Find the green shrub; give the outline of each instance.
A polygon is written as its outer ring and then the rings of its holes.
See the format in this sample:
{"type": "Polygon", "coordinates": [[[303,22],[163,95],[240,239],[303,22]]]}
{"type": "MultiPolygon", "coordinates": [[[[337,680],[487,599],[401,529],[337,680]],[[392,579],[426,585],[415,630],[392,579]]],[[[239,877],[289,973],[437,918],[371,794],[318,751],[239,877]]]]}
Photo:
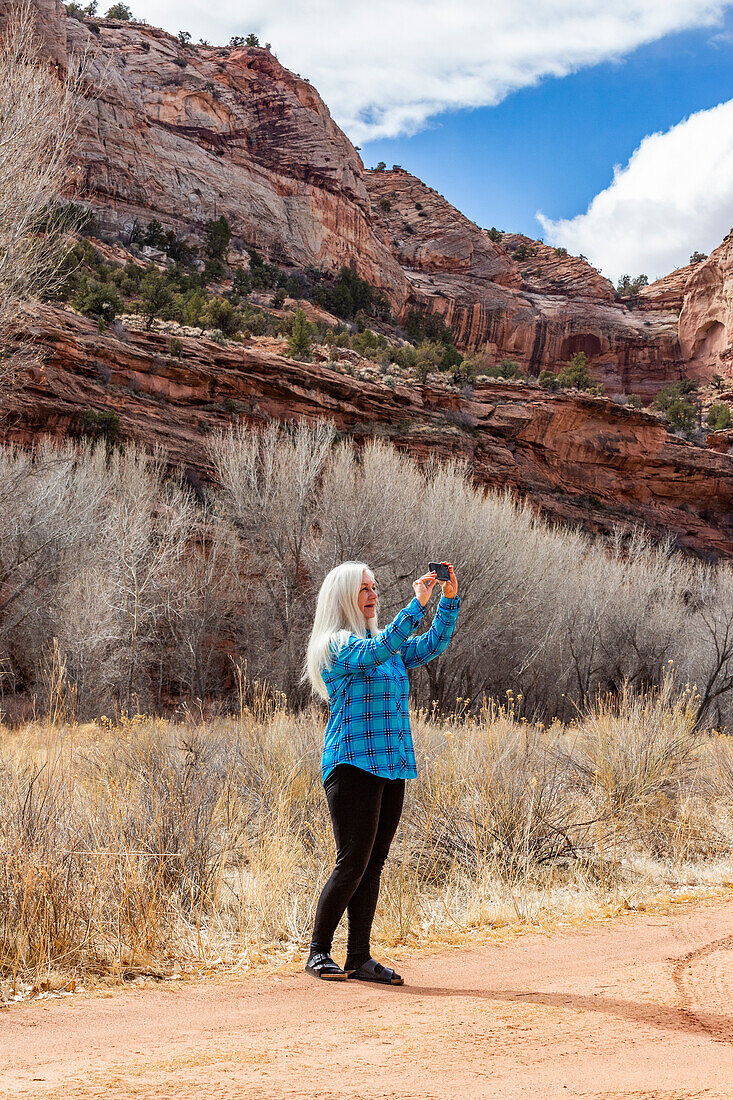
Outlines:
{"type": "Polygon", "coordinates": [[[697,384],[689,379],[676,382],[662,389],[654,401],[654,406],[663,412],[671,429],[680,432],[689,438],[696,432],[699,412],[699,402],[695,396],[697,389],[697,384]]]}
{"type": "Polygon", "coordinates": [[[703,261],[709,257],[705,254],[699,251],[696,251],[691,254],[689,261],[690,264],[695,264],[703,261]]]}
{"type": "Polygon", "coordinates": [[[214,296],[208,299],[201,312],[201,322],[207,329],[218,330],[225,336],[232,337],[240,330],[242,323],[242,317],[239,311],[226,299],[214,296]]]}
{"type": "Polygon", "coordinates": [[[378,334],[367,328],[353,336],[350,341],[350,346],[361,354],[367,356],[373,356],[378,352],[386,349],[388,345],[386,339],[382,334],[378,334]]]}
{"type": "Polygon", "coordinates": [[[558,391],[560,388],[560,383],[558,375],[554,372],[549,370],[543,370],[538,377],[538,383],[543,388],[552,391],[558,391]]]}
{"type": "Polygon", "coordinates": [[[587,359],[585,353],[581,351],[575,354],[557,375],[560,387],[587,391],[595,388],[595,384],[590,376],[587,367],[587,359]]]}
{"type": "Polygon", "coordinates": [[[153,320],[157,318],[170,319],[172,315],[172,309],[174,305],[174,294],[167,278],[156,270],[152,269],[148,271],[142,279],[140,286],[140,310],[146,321],[146,327],[148,331],[152,326],[153,320]]]}
{"type": "Polygon", "coordinates": [[[648,286],[649,282],[648,278],[645,274],[640,275],[633,279],[627,274],[624,274],[617,284],[617,296],[623,298],[636,296],[641,288],[648,286]]]}
{"type": "Polygon", "coordinates": [[[107,324],[111,323],[118,314],[122,312],[124,304],[114,286],[108,283],[102,283],[92,278],[85,278],[72,300],[72,305],[81,312],[88,316],[94,317],[107,324]]]}
{"type": "Polygon", "coordinates": [[[253,283],[251,273],[242,267],[237,267],[234,272],[232,279],[232,285],[231,296],[236,299],[243,297],[247,297],[253,288],[253,283]]]}
{"type": "Polygon", "coordinates": [[[639,409],[643,407],[643,404],[641,398],[638,394],[632,393],[627,395],[627,399],[626,403],[628,407],[639,409]]]}
{"type": "Polygon", "coordinates": [[[179,338],[171,337],[168,342],[168,351],[169,355],[176,358],[180,358],[182,356],[184,348],[183,342],[179,338]]]}
{"type": "Polygon", "coordinates": [[[249,249],[250,265],[250,270],[249,274],[252,288],[272,289],[276,287],[282,274],[280,268],[275,265],[265,262],[258,252],[254,249],[249,249]]]}
{"type": "Polygon", "coordinates": [[[415,354],[414,367],[416,371],[420,371],[426,366],[429,371],[443,370],[446,369],[443,365],[445,346],[439,343],[428,341],[424,341],[415,350],[415,354]]]}
{"type": "Polygon", "coordinates": [[[710,407],[707,416],[707,423],[712,431],[718,431],[726,429],[731,425],[731,415],[729,406],[726,404],[715,404],[710,407]]]}
{"type": "Polygon", "coordinates": [[[205,293],[201,290],[195,290],[188,295],[182,303],[178,319],[185,325],[196,327],[204,327],[202,317],[207,301],[205,293]]]}
{"type": "Polygon", "coordinates": [[[389,302],[382,291],[373,287],[348,267],[343,267],[333,282],[323,282],[313,291],[313,299],[325,309],[339,317],[349,320],[353,319],[361,312],[368,316],[388,319],[390,315],[389,302]]]}
{"type": "Polygon", "coordinates": [[[415,309],[411,309],[406,313],[403,324],[407,338],[414,343],[427,339],[447,344],[452,343],[452,334],[439,314],[427,312],[415,309]]]}
{"type": "Polygon", "coordinates": [[[487,235],[492,242],[498,243],[502,241],[503,237],[503,233],[496,228],[492,226],[490,229],[486,230],[487,235]]]}
{"type": "Polygon", "coordinates": [[[89,409],[84,412],[82,419],[81,430],[83,435],[93,438],[100,438],[106,441],[108,450],[120,442],[120,423],[119,416],[113,411],[106,410],[100,411],[89,409]]]}
{"type": "Polygon", "coordinates": [[[65,5],[66,9],[67,15],[78,20],[95,16],[98,8],[97,0],[93,0],[85,6],[80,5],[73,0],[65,5]]]}
{"type": "Polygon", "coordinates": [[[215,282],[219,283],[225,280],[227,275],[226,264],[218,257],[208,257],[205,262],[203,272],[203,278],[205,283],[210,283],[215,282]]]}
{"type": "Polygon", "coordinates": [[[503,358],[497,368],[498,375],[496,376],[508,379],[516,377],[520,371],[520,364],[512,359],[503,358]]]}
{"type": "Polygon", "coordinates": [[[106,14],[106,18],[114,20],[126,22],[132,20],[132,13],[130,8],[124,3],[119,2],[110,7],[106,14]]]}
{"type": "Polygon", "coordinates": [[[217,219],[209,221],[206,226],[206,252],[208,257],[220,260],[225,258],[231,240],[232,232],[227,218],[223,215],[217,219]]]}
{"type": "Polygon", "coordinates": [[[385,197],[381,197],[378,202],[378,208],[384,212],[390,212],[392,208],[391,200],[385,197]]]}
{"type": "Polygon", "coordinates": [[[417,369],[418,354],[416,349],[413,345],[393,347],[390,350],[391,361],[404,369],[417,369]]]}
{"type": "Polygon", "coordinates": [[[461,361],[455,368],[453,377],[456,384],[466,384],[473,385],[476,381],[476,367],[474,361],[469,358],[461,361]]]}
{"type": "Polygon", "coordinates": [[[299,360],[308,360],[311,356],[311,330],[303,309],[297,309],[293,317],[292,332],[288,340],[288,354],[291,358],[299,360]]]}

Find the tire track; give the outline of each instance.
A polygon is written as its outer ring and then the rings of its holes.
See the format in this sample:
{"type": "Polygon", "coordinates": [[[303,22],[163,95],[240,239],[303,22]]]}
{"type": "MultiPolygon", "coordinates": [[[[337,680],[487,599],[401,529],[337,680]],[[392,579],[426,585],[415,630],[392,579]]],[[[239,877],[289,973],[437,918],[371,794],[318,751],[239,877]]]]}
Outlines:
{"type": "Polygon", "coordinates": [[[672,976],[680,998],[680,1009],[688,1020],[698,1029],[703,1031],[717,1042],[733,1043],[733,1018],[726,1014],[733,1003],[733,956],[725,954],[733,949],[733,934],[710,942],[674,960],[672,971],[672,976]],[[714,957],[722,954],[722,962],[714,957]]]}

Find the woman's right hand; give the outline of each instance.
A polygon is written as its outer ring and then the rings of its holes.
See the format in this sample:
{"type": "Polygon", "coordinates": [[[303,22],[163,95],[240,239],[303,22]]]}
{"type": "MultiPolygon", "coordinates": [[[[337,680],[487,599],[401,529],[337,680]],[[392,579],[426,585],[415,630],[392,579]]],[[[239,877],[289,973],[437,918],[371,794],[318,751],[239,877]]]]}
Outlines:
{"type": "Polygon", "coordinates": [[[437,580],[435,571],[431,571],[418,578],[413,584],[415,595],[424,608],[429,600],[434,586],[437,580]]]}

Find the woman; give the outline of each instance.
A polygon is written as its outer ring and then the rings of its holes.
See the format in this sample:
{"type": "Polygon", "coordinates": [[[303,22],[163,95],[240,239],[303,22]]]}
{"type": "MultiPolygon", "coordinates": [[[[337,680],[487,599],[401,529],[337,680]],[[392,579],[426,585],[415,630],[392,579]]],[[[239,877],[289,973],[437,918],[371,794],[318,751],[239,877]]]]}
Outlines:
{"type": "Polygon", "coordinates": [[[408,715],[408,681],[406,670],[426,663],[446,649],[454,630],[460,604],[455,573],[449,562],[450,581],[441,582],[442,594],[431,628],[419,637],[409,637],[420,622],[437,580],[433,570],[412,583],[415,596],[384,630],[377,632],[377,589],[372,571],[361,562],[344,562],[327,575],[320,588],[303,677],[310,680],[313,690],[331,704],[322,759],[322,774],[337,847],[336,865],[320,896],[306,971],[323,980],[353,979],[403,985],[403,978],[371,957],[370,936],[378,895],[381,871],[400,820],[406,779],[417,775],[408,715]],[[344,911],[348,910],[347,958],[342,970],[330,956],[333,935],[344,911]]]}

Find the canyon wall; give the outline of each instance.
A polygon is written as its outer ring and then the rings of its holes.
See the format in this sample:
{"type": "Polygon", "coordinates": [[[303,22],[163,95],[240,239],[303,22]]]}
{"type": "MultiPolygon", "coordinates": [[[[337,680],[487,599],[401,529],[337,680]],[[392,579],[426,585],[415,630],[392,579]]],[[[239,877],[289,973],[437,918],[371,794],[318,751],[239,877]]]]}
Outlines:
{"type": "Polygon", "coordinates": [[[236,244],[255,247],[279,263],[335,270],[353,264],[364,278],[385,290],[399,309],[410,288],[396,261],[373,233],[361,160],[313,87],[283,67],[271,52],[262,48],[185,47],[168,33],[145,25],[101,20],[83,22],[70,18],[65,22],[69,51],[88,51],[88,112],[79,131],[76,153],[80,197],[93,208],[101,225],[126,237],[136,222],[145,226],[153,217],[182,234],[200,234],[208,220],[224,215],[230,222],[236,244]]]}
{"type": "Polygon", "coordinates": [[[679,321],[679,340],[688,376],[701,380],[710,380],[716,373],[728,382],[733,381],[733,230],[706,260],[696,265],[686,284],[684,298],[679,321]]]}
{"type": "MultiPolygon", "coordinates": [[[[733,381],[733,239],[729,236],[706,261],[683,268],[645,289],[631,302],[617,302],[612,285],[584,260],[517,234],[490,234],[467,219],[442,196],[403,170],[368,171],[310,83],[289,71],[265,48],[185,46],[165,32],[137,23],[69,19],[58,0],[37,0],[38,22],[50,59],[62,69],[72,52],[88,51],[87,111],[75,153],[80,198],[94,209],[103,228],[126,238],[134,226],[155,219],[185,235],[200,236],[208,220],[225,214],[233,229],[235,250],[253,247],[281,265],[335,271],[346,264],[387,293],[398,320],[415,308],[444,318],[459,348],[514,359],[531,374],[557,369],[580,350],[609,394],[636,393],[649,403],[663,386],[687,376],[707,380],[717,373],[733,381]]],[[[170,356],[167,335],[124,328],[99,332],[94,324],[70,311],[39,309],[31,334],[46,360],[4,413],[3,437],[26,443],[44,434],[79,436],[100,430],[99,412],[118,417],[120,437],[162,446],[195,477],[206,473],[206,435],[240,417],[256,425],[270,418],[328,418],[357,440],[378,434],[417,455],[465,456],[480,484],[513,488],[550,516],[605,532],[637,523],[705,556],[733,556],[733,440],[720,431],[707,451],[668,434],[660,420],[605,399],[496,382],[462,395],[447,387],[369,383],[323,365],[302,364],[256,345],[220,345],[205,338],[182,338],[183,354],[170,356]]],[[[0,23],[9,5],[0,0],[0,23]]]]}
{"type": "Polygon", "coordinates": [[[30,333],[45,359],[4,412],[3,438],[27,444],[43,433],[60,439],[113,430],[115,438],[160,446],[195,479],[208,473],[207,436],[240,420],[256,425],[275,419],[331,420],[341,432],[359,441],[378,435],[418,457],[466,458],[478,483],[499,488],[510,487],[550,517],[606,533],[642,524],[657,537],[673,536],[679,546],[706,557],[733,556],[733,461],[729,455],[695,446],[669,434],[660,420],[647,412],[619,406],[607,398],[571,393],[555,394],[519,383],[490,382],[464,395],[441,386],[369,383],[322,363],[296,363],[275,349],[265,350],[254,343],[221,345],[204,337],[181,337],[181,355],[171,356],[167,334],[126,329],[122,323],[101,333],[93,321],[49,306],[38,310],[30,333]],[[115,414],[114,428],[99,421],[99,411],[115,414]]]}
{"type": "Polygon", "coordinates": [[[584,261],[518,235],[505,234],[499,244],[421,181],[403,171],[365,171],[357,151],[331,118],[326,106],[309,82],[288,71],[267,48],[186,46],[167,33],[144,24],[67,18],[54,0],[39,0],[41,17],[56,55],[62,49],[89,54],[88,111],[80,130],[76,152],[79,194],[95,211],[102,226],[126,237],[135,225],[156,219],[181,233],[200,234],[208,219],[225,214],[233,229],[235,247],[254,247],[280,264],[336,271],[345,264],[388,294],[397,318],[413,306],[442,315],[461,349],[486,348],[491,355],[514,358],[532,374],[560,366],[579,350],[587,354],[592,374],[611,392],[636,392],[649,402],[662,386],[683,376],[675,311],[663,307],[630,310],[614,300],[614,288],[584,261]]]}
{"type": "Polygon", "coordinates": [[[615,300],[614,287],[585,260],[517,234],[501,233],[499,242],[469,220],[434,190],[402,169],[365,172],[372,203],[372,215],[384,241],[399,262],[412,287],[414,303],[440,315],[453,330],[458,346],[468,349],[485,348],[493,357],[515,359],[530,375],[559,367],[580,351],[586,354],[591,375],[611,393],[637,393],[648,403],[662,387],[684,376],[677,335],[677,311],[663,306],[634,310],[615,300]]]}

